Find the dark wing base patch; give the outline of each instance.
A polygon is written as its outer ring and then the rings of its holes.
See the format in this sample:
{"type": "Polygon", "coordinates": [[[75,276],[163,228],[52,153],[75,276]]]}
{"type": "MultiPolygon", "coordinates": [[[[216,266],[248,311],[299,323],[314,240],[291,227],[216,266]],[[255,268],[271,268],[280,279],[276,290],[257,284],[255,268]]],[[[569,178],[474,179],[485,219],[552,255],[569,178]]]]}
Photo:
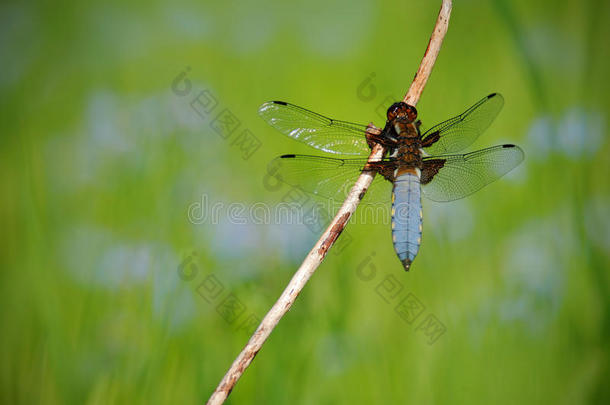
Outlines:
{"type": "Polygon", "coordinates": [[[424,185],[428,184],[445,164],[446,159],[432,159],[423,161],[423,167],[422,169],[420,183],[424,185]]]}

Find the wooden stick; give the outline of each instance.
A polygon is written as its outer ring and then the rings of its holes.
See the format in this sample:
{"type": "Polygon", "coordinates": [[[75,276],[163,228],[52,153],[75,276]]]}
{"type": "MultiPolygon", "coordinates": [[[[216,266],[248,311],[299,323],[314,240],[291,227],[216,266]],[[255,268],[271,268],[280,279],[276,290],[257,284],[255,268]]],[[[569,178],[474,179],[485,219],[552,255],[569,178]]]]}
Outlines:
{"type": "MultiPolygon", "coordinates": [[[[363,171],[350,191],[345,201],[332,221],[303,262],[279,298],[264,318],[244,348],[235,360],[208,401],[207,405],[218,405],[224,402],[243,373],[252,361],[275,327],[290,308],[309,279],[324,259],[330,249],[345,227],[375,177],[375,172],[369,171],[363,171]]],[[[412,105],[416,105],[430,74],[444,37],[447,31],[452,5],[451,0],[443,0],[436,24],[418,71],[403,101],[412,105]]],[[[370,155],[369,161],[379,161],[385,153],[383,146],[375,144],[370,155]]],[[[379,129],[370,124],[367,131],[378,134],[379,129]]]]}
{"type": "Polygon", "coordinates": [[[415,106],[419,100],[426,84],[429,78],[438,55],[444,38],[447,32],[452,6],[452,0],[443,0],[436,23],[418,70],[410,87],[403,99],[405,103],[415,106]]]}

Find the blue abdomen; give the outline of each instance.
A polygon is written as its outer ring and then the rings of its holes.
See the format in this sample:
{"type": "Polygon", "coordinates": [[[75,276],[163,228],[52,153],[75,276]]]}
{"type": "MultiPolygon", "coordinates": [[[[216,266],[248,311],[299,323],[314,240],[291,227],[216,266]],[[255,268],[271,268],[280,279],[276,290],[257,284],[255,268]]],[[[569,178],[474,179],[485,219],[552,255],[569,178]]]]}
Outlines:
{"type": "Polygon", "coordinates": [[[408,271],[411,264],[418,252],[421,241],[422,227],[422,214],[420,180],[418,176],[414,174],[408,173],[397,177],[394,183],[392,201],[392,237],[395,250],[405,269],[408,271]]]}

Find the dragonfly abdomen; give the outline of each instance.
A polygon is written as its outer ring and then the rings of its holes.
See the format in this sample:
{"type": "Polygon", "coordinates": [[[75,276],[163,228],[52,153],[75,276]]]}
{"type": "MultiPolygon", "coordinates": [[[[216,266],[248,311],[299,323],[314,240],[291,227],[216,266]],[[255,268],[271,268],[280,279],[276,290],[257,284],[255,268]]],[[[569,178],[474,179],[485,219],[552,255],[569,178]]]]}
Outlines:
{"type": "Polygon", "coordinates": [[[392,198],[392,237],[395,250],[405,269],[408,271],[412,262],[417,254],[421,243],[422,227],[422,214],[421,197],[420,180],[415,170],[412,172],[401,174],[395,179],[394,184],[392,198]]]}

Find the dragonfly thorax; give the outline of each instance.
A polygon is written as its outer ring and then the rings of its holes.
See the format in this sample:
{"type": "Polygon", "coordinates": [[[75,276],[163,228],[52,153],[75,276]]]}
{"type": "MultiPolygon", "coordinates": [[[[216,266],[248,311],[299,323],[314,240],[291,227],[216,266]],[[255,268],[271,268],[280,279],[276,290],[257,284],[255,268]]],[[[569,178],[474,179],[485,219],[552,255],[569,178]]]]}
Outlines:
{"type": "Polygon", "coordinates": [[[421,141],[417,138],[404,138],[399,141],[399,146],[396,150],[394,157],[400,161],[400,166],[404,167],[421,169],[423,165],[423,158],[422,154],[421,141]]]}

